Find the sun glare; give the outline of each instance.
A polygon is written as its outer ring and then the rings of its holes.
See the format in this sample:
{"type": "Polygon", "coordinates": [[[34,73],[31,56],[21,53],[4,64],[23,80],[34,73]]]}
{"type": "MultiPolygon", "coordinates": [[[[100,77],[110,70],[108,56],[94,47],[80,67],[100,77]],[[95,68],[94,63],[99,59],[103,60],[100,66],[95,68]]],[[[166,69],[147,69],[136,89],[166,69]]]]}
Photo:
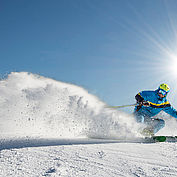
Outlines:
{"type": "Polygon", "coordinates": [[[173,54],[170,56],[169,64],[169,68],[168,66],[169,71],[173,77],[177,78],[177,55],[173,54]]]}

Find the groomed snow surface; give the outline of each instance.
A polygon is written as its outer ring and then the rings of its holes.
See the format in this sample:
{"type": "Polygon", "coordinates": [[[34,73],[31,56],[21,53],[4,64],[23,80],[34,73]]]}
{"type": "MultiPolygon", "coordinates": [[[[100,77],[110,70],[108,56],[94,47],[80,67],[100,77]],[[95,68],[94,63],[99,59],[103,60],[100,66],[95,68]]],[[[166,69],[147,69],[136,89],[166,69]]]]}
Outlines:
{"type": "MultiPolygon", "coordinates": [[[[118,111],[105,108],[105,104],[82,88],[78,86],[57,81],[29,73],[23,72],[19,73],[10,73],[6,79],[0,81],[0,172],[0,176],[5,177],[11,176],[14,177],[22,177],[53,176],[80,177],[89,176],[102,176],[106,177],[113,176],[177,176],[177,143],[153,143],[135,142],[140,136],[139,131],[142,127],[135,122],[133,116],[118,111]]],[[[164,117],[167,123],[165,128],[158,134],[175,135],[177,126],[176,120],[168,117],[164,117]]]]}
{"type": "Polygon", "coordinates": [[[173,176],[177,176],[177,147],[176,143],[141,144],[139,143],[115,143],[93,144],[92,143],[83,145],[81,144],[50,146],[49,142],[49,146],[29,147],[17,149],[5,149],[0,152],[0,173],[2,177],[11,176],[25,177],[28,176],[32,177],[43,176],[49,176],[78,177],[82,177],[86,176],[95,177],[109,177],[126,176],[124,177],[133,176],[155,176],[160,177],[173,176]]]}

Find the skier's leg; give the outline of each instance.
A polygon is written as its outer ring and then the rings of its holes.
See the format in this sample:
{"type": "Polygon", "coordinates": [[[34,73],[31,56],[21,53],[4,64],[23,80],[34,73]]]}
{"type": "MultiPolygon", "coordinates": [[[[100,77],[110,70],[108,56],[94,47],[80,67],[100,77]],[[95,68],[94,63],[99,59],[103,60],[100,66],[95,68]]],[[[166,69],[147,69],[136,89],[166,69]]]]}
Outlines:
{"type": "Polygon", "coordinates": [[[165,126],[165,121],[162,119],[152,119],[152,125],[154,128],[154,133],[156,133],[165,126]]]}
{"type": "Polygon", "coordinates": [[[137,112],[134,113],[136,121],[139,123],[144,123],[144,116],[141,114],[137,112]]]}
{"type": "Polygon", "coordinates": [[[152,120],[149,116],[145,116],[144,119],[144,123],[146,126],[146,128],[144,128],[142,134],[148,136],[153,136],[155,134],[153,125],[152,124],[152,120]]]}
{"type": "Polygon", "coordinates": [[[151,124],[151,118],[142,114],[141,114],[137,112],[134,113],[136,121],[139,123],[143,123],[145,125],[145,129],[144,127],[143,130],[140,131],[141,134],[145,136],[153,136],[154,134],[154,129],[152,125],[151,124]]]}

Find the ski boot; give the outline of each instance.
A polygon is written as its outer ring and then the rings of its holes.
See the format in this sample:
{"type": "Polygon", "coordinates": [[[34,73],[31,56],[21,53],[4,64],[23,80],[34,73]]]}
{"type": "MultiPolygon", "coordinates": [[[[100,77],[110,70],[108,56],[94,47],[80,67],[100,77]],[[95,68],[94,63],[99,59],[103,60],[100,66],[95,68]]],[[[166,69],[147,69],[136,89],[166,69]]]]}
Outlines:
{"type": "Polygon", "coordinates": [[[154,132],[152,128],[144,128],[141,132],[142,135],[146,137],[153,137],[154,136],[154,132]]]}

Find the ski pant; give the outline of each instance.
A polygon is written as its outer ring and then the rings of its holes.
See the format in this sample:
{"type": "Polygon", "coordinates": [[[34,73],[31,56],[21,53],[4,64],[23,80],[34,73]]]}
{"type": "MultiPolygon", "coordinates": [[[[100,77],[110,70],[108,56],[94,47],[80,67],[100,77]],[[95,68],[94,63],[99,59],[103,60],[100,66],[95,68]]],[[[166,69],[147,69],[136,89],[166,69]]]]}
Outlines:
{"type": "Polygon", "coordinates": [[[150,117],[141,113],[135,112],[134,114],[137,122],[140,123],[145,123],[143,124],[147,125],[147,127],[153,130],[154,134],[156,133],[165,126],[165,121],[163,119],[153,118],[150,117]]]}

